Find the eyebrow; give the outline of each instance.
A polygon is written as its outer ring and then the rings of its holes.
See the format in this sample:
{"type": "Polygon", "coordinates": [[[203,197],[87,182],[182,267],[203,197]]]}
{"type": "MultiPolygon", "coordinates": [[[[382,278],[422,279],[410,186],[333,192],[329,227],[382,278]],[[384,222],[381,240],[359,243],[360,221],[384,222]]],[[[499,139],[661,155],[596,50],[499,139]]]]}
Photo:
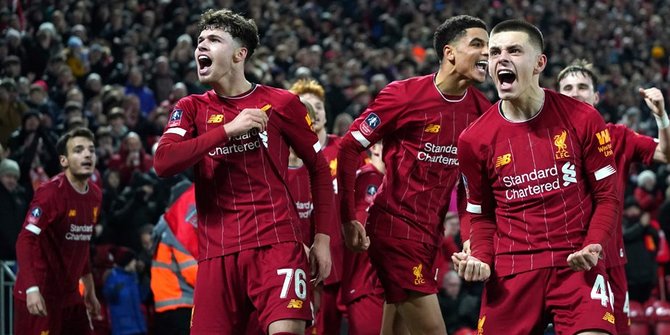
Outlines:
{"type": "Polygon", "coordinates": [[[474,38],[470,41],[470,43],[477,42],[486,43],[488,42],[478,37],[476,37],[474,38]]]}

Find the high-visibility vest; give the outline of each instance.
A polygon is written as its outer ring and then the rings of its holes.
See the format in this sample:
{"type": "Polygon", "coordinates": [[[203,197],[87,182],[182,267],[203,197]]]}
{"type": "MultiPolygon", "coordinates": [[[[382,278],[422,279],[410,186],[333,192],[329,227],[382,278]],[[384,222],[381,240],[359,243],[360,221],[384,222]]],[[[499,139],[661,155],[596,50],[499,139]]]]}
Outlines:
{"type": "Polygon", "coordinates": [[[158,238],[157,245],[152,263],[151,272],[151,288],[154,295],[155,306],[156,312],[162,312],[182,307],[187,307],[189,308],[193,306],[193,295],[197,269],[197,262],[192,255],[190,255],[179,241],[175,237],[163,217],[161,217],[158,224],[153,230],[158,238]]]}

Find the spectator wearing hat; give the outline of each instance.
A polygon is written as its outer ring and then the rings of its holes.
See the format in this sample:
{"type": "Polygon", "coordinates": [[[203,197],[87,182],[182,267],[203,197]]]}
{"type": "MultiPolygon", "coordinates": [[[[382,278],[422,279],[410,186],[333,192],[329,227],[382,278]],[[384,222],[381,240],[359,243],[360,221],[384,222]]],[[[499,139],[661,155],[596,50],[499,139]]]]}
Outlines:
{"type": "Polygon", "coordinates": [[[30,85],[28,97],[26,103],[29,108],[37,110],[42,114],[41,124],[46,128],[53,128],[58,116],[61,114],[61,110],[50,98],[48,94],[48,86],[44,80],[39,80],[30,85]]]}
{"type": "Polygon", "coordinates": [[[0,213],[2,213],[2,218],[0,226],[0,260],[16,260],[15,244],[27,210],[29,199],[24,188],[18,183],[20,176],[20,171],[18,163],[10,159],[2,159],[0,162],[0,213]]]}
{"type": "Polygon", "coordinates": [[[24,65],[24,72],[28,77],[37,79],[42,78],[50,58],[54,54],[58,52],[59,45],[59,41],[52,26],[49,26],[46,21],[45,24],[41,24],[35,35],[35,38],[29,38],[25,39],[26,51],[26,57],[24,65]]]}
{"type": "Polygon", "coordinates": [[[107,303],[109,310],[112,328],[112,335],[141,334],[146,334],[147,330],[147,325],[145,317],[141,310],[141,306],[143,298],[140,293],[139,281],[136,272],[136,255],[134,251],[128,248],[122,247],[118,247],[112,252],[115,265],[104,279],[103,294],[107,303]]]}
{"type": "Polygon", "coordinates": [[[14,55],[8,55],[3,62],[3,67],[2,71],[4,76],[16,80],[18,80],[21,74],[21,62],[18,56],[14,55]]]}
{"type": "Polygon", "coordinates": [[[64,51],[66,58],[66,62],[72,71],[75,78],[80,79],[85,78],[89,71],[89,66],[88,61],[87,52],[84,46],[82,39],[77,36],[71,36],[68,40],[67,47],[64,51]]]}
{"type": "Polygon", "coordinates": [[[10,134],[21,125],[22,114],[28,110],[28,106],[17,98],[15,81],[11,78],[0,78],[0,144],[7,146],[10,134]]]}

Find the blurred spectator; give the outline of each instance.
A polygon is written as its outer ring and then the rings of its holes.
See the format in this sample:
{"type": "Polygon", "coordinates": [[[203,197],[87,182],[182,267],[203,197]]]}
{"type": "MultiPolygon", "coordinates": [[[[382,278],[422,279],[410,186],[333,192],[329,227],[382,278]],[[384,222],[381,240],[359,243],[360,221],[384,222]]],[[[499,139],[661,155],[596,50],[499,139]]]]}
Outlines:
{"type": "Polygon", "coordinates": [[[38,110],[42,115],[41,124],[47,128],[52,128],[61,112],[60,108],[49,98],[48,89],[46,82],[42,80],[38,80],[30,86],[28,99],[26,103],[29,108],[38,110]]]}
{"type": "Polygon", "coordinates": [[[137,67],[132,67],[128,75],[128,80],[125,89],[125,95],[134,95],[138,97],[139,101],[139,107],[142,115],[146,117],[156,106],[156,102],[153,91],[144,83],[144,76],[141,68],[137,67]]]}
{"type": "Polygon", "coordinates": [[[10,159],[0,159],[0,213],[2,213],[2,226],[0,229],[0,260],[16,260],[15,244],[25,216],[30,199],[28,198],[24,188],[18,184],[20,172],[18,163],[10,159]]]}
{"type": "Polygon", "coordinates": [[[438,299],[443,318],[447,329],[447,334],[453,334],[463,330],[462,329],[473,331],[477,328],[477,324],[480,305],[480,298],[467,294],[461,289],[462,283],[461,279],[455,271],[449,270],[443,277],[442,286],[439,291],[438,295],[438,299]]]}
{"type": "Polygon", "coordinates": [[[124,112],[121,107],[113,107],[109,113],[108,118],[108,123],[110,127],[110,133],[112,137],[115,149],[120,148],[121,144],[129,131],[128,127],[126,125],[126,117],[124,112]]]}
{"type": "Polygon", "coordinates": [[[136,262],[135,253],[130,249],[121,247],[117,247],[113,254],[115,266],[109,273],[104,281],[103,293],[108,306],[111,322],[112,335],[124,335],[129,334],[138,335],[147,333],[147,325],[145,317],[141,309],[141,303],[143,299],[140,294],[139,283],[136,272],[136,262]]]}
{"type": "Polygon", "coordinates": [[[370,102],[372,97],[367,85],[361,84],[354,89],[352,93],[352,103],[343,111],[355,119],[357,117],[365,110],[370,102]]]}
{"type": "Polygon", "coordinates": [[[658,216],[658,211],[663,199],[663,195],[660,190],[656,189],[656,174],[650,170],[645,170],[638,175],[637,183],[637,187],[634,192],[634,196],[642,211],[647,212],[651,215],[651,218],[656,219],[658,216]]]}
{"type": "Polygon", "coordinates": [[[14,80],[10,78],[2,78],[0,81],[0,144],[7,146],[10,135],[13,132],[21,125],[22,115],[28,110],[28,106],[24,103],[18,100],[16,94],[16,84],[14,80]]]}
{"type": "Polygon", "coordinates": [[[118,153],[114,154],[108,161],[108,168],[114,170],[119,171],[121,179],[121,187],[128,185],[135,171],[143,173],[149,171],[153,165],[153,159],[150,155],[146,153],[142,145],[141,138],[137,133],[129,132],[125,137],[118,153]]]}
{"type": "Polygon", "coordinates": [[[658,250],[659,240],[658,231],[650,225],[651,221],[649,213],[642,211],[639,205],[634,198],[629,196],[625,201],[623,213],[623,235],[626,252],[628,258],[635,261],[627,262],[625,266],[628,283],[629,299],[635,301],[644,303],[650,298],[652,290],[656,281],[656,274],[658,266],[656,259],[656,254],[658,250]]]}
{"type": "Polygon", "coordinates": [[[156,59],[156,63],[154,71],[151,80],[150,86],[155,94],[156,101],[161,102],[169,99],[172,88],[175,82],[174,80],[175,76],[170,67],[168,59],[166,56],[161,56],[156,59]]]}
{"type": "Polygon", "coordinates": [[[343,113],[338,114],[334,121],[333,129],[332,130],[332,134],[336,135],[340,137],[344,136],[353,122],[352,116],[348,114],[343,112],[343,113]]]}

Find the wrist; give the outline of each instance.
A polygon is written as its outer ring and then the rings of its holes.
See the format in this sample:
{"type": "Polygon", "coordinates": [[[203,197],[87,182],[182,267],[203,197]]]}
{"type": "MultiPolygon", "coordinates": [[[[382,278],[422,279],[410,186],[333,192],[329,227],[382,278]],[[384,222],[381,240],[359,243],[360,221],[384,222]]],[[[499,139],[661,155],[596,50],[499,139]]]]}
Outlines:
{"type": "Polygon", "coordinates": [[[670,120],[667,114],[667,113],[664,112],[660,117],[656,115],[654,115],[659,131],[661,129],[664,129],[670,127],[670,120]]]}
{"type": "Polygon", "coordinates": [[[37,292],[38,294],[40,291],[38,286],[32,286],[25,290],[26,294],[37,292]]]}

